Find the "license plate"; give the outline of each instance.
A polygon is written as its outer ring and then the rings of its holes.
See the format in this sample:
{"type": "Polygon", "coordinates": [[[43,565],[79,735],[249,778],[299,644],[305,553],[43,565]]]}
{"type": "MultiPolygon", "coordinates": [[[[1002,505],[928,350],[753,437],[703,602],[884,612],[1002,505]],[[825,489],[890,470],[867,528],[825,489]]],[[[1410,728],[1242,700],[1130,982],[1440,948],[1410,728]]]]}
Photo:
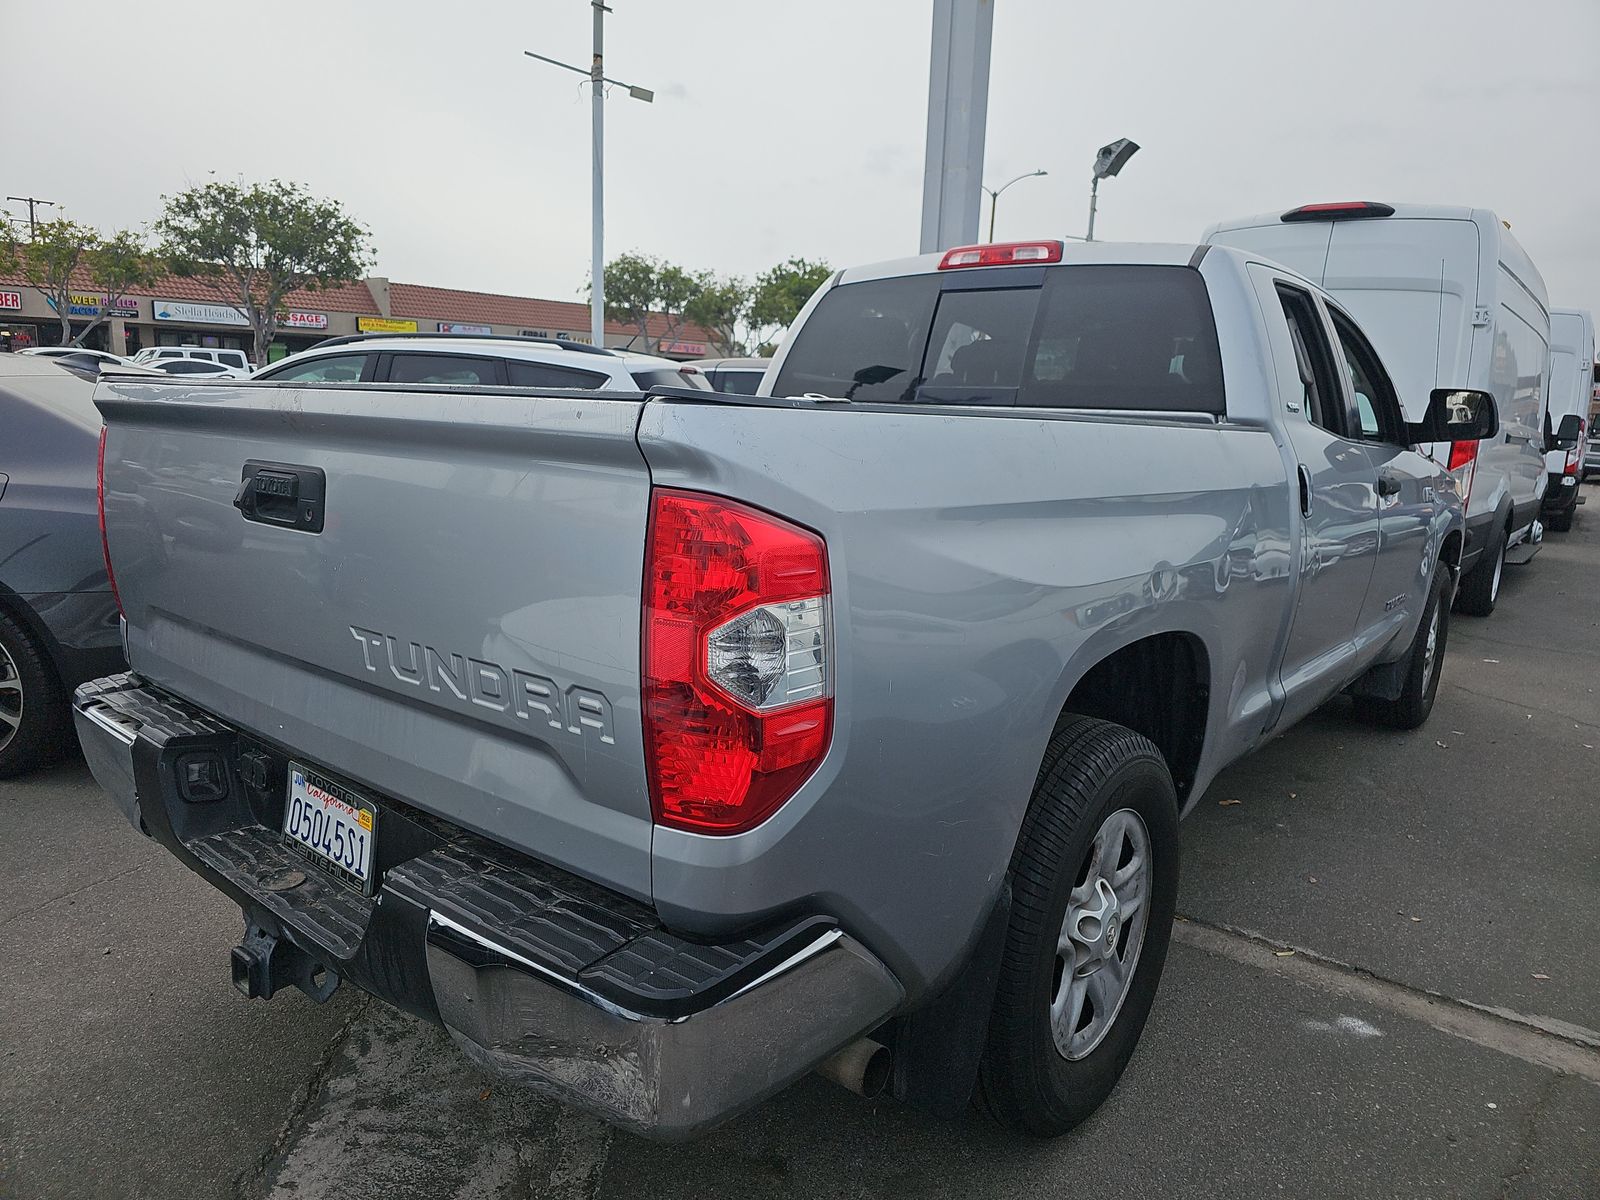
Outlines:
{"type": "Polygon", "coordinates": [[[359,888],[366,895],[371,889],[377,807],[368,799],[302,766],[291,761],[283,831],[286,838],[321,867],[359,888]]]}

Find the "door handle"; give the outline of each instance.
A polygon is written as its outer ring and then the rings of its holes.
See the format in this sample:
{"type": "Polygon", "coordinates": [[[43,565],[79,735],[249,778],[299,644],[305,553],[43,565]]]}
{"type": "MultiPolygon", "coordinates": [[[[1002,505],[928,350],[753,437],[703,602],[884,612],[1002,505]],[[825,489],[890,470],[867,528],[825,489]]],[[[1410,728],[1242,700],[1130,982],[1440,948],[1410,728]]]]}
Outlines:
{"type": "Polygon", "coordinates": [[[324,531],[325,475],[322,469],[291,464],[248,460],[241,470],[241,483],[232,503],[247,521],[316,533],[324,531]]]}
{"type": "Polygon", "coordinates": [[[1309,472],[1305,464],[1300,464],[1298,468],[1299,492],[1302,515],[1308,519],[1311,515],[1311,481],[1309,472]]]}
{"type": "Polygon", "coordinates": [[[1387,497],[1397,495],[1401,489],[1401,480],[1387,474],[1380,474],[1377,479],[1377,492],[1380,497],[1387,497]]]}

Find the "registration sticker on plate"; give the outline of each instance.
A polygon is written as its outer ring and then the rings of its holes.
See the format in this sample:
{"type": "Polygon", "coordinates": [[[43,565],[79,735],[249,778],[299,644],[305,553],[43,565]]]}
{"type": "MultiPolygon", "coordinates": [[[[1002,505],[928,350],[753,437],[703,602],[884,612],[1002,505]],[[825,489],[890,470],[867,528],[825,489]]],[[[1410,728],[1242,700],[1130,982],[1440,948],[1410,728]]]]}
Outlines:
{"type": "Polygon", "coordinates": [[[360,888],[365,893],[370,893],[377,812],[375,805],[361,795],[291,761],[283,831],[289,843],[308,855],[317,865],[360,888]]]}

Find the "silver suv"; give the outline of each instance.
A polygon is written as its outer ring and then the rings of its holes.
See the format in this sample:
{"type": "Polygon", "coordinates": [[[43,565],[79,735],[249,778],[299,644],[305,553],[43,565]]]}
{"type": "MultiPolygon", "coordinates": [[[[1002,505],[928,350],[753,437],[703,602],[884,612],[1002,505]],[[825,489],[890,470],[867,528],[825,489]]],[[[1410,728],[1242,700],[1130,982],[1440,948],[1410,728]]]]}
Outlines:
{"type": "Polygon", "coordinates": [[[712,390],[704,374],[694,367],[651,355],[602,349],[584,344],[510,336],[415,335],[359,335],[335,338],[255,373],[252,379],[322,385],[341,383],[391,383],[431,385],[506,386],[635,391],[673,387],[712,390]]]}

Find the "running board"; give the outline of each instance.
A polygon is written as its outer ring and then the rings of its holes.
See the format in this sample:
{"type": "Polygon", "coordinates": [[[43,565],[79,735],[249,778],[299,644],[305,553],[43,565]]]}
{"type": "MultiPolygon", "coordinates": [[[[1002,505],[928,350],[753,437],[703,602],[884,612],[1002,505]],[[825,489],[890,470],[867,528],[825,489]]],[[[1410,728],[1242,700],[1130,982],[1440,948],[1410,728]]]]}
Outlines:
{"type": "Polygon", "coordinates": [[[1535,519],[1528,528],[1517,534],[1513,534],[1513,541],[1506,552],[1505,561],[1508,565],[1523,565],[1532,560],[1542,545],[1544,534],[1542,522],[1535,519]]]}

